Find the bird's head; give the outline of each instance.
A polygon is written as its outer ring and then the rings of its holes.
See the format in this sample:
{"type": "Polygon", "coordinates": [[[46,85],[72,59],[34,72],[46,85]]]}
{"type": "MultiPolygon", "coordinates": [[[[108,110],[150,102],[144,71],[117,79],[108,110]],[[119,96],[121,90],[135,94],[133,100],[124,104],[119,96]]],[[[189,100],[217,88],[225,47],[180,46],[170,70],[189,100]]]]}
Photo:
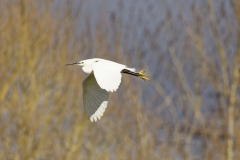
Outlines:
{"type": "Polygon", "coordinates": [[[90,59],[89,59],[77,62],[68,64],[65,65],[79,65],[84,67],[85,66],[90,66],[94,63],[99,61],[101,59],[96,58],[90,59]]]}
{"type": "Polygon", "coordinates": [[[94,59],[89,59],[73,63],[66,64],[69,65],[77,65],[82,66],[83,71],[87,73],[91,73],[93,71],[92,66],[93,63],[97,63],[97,62],[102,60],[99,58],[92,58],[94,59]]]}
{"type": "Polygon", "coordinates": [[[102,60],[98,58],[97,58],[92,58],[94,59],[89,59],[73,63],[67,64],[68,65],[78,65],[82,66],[83,71],[89,74],[90,73],[91,73],[93,69],[92,70],[92,65],[93,63],[97,63],[97,62],[102,60]]]}

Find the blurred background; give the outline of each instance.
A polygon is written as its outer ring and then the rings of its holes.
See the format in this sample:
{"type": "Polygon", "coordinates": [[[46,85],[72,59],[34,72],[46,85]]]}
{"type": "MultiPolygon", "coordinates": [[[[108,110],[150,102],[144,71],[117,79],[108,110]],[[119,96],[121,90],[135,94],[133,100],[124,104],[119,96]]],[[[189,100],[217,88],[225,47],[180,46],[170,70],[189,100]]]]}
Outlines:
{"type": "Polygon", "coordinates": [[[0,160],[23,160],[100,159],[122,160],[131,159],[195,160],[210,159],[240,159],[240,80],[239,76],[240,56],[240,2],[236,0],[100,0],[40,0],[0,0],[0,160]],[[133,76],[123,75],[122,82],[118,91],[110,95],[108,107],[100,121],[92,124],[85,116],[82,99],[82,82],[87,76],[79,66],[66,67],[65,63],[70,63],[94,57],[102,58],[118,62],[140,70],[144,69],[150,76],[151,81],[145,82],[133,76]]]}

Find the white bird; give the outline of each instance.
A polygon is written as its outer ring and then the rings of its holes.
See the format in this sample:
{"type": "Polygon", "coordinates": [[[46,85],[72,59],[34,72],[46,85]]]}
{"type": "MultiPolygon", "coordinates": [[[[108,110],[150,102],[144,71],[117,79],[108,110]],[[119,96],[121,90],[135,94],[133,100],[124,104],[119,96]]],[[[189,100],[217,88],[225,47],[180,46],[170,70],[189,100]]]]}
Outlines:
{"type": "Polygon", "coordinates": [[[83,92],[83,99],[84,109],[87,116],[91,121],[91,122],[96,121],[101,118],[104,112],[107,107],[109,95],[109,92],[113,92],[117,90],[121,82],[121,77],[122,77],[121,73],[124,73],[139,77],[143,79],[145,81],[149,80],[148,75],[145,74],[143,70],[139,72],[135,72],[135,68],[129,68],[125,65],[121,64],[111,61],[103,59],[97,58],[92,58],[94,59],[89,59],[74,63],[68,64],[67,65],[81,65],[84,72],[89,74],[89,76],[84,80],[82,84],[83,92]]]}

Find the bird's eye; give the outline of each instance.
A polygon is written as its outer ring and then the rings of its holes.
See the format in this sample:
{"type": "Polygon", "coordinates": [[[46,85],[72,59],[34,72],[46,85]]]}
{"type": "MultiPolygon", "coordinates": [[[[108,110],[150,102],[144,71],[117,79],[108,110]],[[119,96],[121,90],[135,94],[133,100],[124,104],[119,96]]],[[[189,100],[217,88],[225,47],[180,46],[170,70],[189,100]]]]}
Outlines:
{"type": "Polygon", "coordinates": [[[94,62],[99,62],[97,60],[94,62]]]}
{"type": "Polygon", "coordinates": [[[85,62],[80,62],[80,64],[83,64],[85,62]]]}

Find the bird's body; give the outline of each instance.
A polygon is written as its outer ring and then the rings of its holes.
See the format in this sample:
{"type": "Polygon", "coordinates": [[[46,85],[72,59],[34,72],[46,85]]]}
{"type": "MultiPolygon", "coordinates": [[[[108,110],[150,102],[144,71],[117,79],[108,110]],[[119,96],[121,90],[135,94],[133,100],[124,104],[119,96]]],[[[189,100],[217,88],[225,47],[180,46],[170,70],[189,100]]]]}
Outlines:
{"type": "Polygon", "coordinates": [[[113,68],[113,66],[115,67],[124,68],[125,66],[121,64],[107,60],[102,59],[98,58],[93,58],[95,59],[90,59],[82,61],[80,61],[84,63],[84,66],[82,68],[84,72],[90,74],[93,70],[93,64],[94,66],[96,62],[101,62],[102,64],[102,61],[104,65],[107,66],[111,65],[113,68]]]}
{"type": "Polygon", "coordinates": [[[144,74],[144,71],[143,71],[136,73],[134,68],[129,68],[125,65],[121,64],[111,61],[98,58],[92,58],[94,59],[89,59],[75,63],[69,64],[66,65],[81,65],[84,72],[90,74],[82,83],[83,87],[83,99],[84,107],[87,117],[92,121],[97,121],[97,119],[100,119],[104,112],[107,106],[108,102],[109,92],[113,92],[117,90],[121,82],[122,73],[124,73],[136,76],[142,78],[144,81],[149,80],[148,75],[144,74]]]}

